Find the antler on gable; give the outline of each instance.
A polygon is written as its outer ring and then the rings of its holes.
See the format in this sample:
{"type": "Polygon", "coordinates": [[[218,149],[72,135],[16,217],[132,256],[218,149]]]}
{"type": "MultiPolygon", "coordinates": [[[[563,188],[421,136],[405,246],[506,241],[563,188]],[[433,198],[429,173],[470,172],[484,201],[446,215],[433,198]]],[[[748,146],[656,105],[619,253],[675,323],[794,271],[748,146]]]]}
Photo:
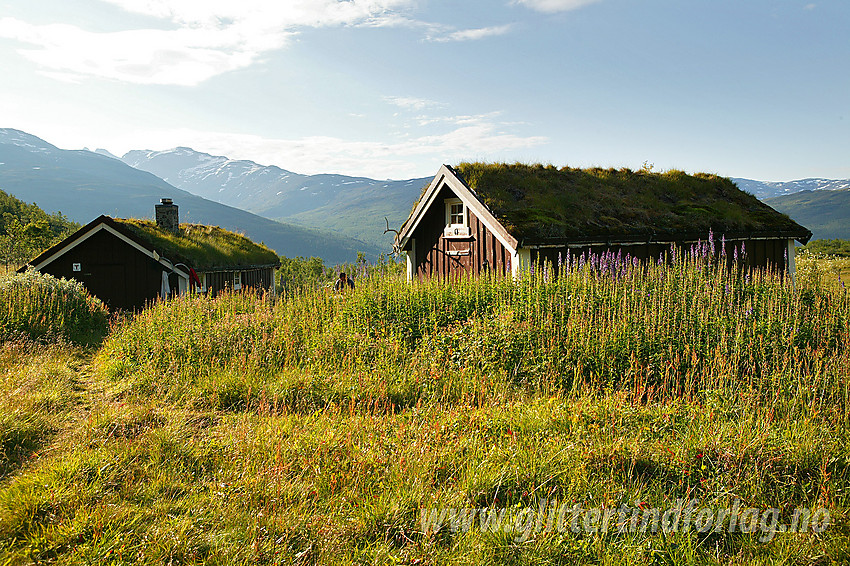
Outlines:
{"type": "MultiPolygon", "coordinates": [[[[389,232],[395,233],[397,238],[400,235],[398,231],[389,227],[388,217],[385,217],[386,225],[386,229],[383,233],[385,234],[389,232]]],[[[393,241],[393,255],[398,256],[402,250],[399,249],[397,241],[393,241]]]]}

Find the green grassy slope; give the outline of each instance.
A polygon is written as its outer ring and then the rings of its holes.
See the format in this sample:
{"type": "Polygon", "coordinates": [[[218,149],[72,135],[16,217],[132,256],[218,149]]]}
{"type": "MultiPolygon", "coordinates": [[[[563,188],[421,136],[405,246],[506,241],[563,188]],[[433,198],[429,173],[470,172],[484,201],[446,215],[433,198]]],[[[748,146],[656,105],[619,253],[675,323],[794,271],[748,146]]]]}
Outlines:
{"type": "Polygon", "coordinates": [[[773,208],[789,215],[812,231],[815,239],[850,239],[850,188],[841,190],[804,191],[790,195],[767,199],[763,200],[773,208]]]}

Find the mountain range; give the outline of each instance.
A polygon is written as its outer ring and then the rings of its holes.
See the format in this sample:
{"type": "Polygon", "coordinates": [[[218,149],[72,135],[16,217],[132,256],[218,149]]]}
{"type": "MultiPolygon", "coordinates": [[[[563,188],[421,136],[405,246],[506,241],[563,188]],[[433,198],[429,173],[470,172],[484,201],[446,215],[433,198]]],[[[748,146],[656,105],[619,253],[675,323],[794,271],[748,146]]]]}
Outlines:
{"type": "Polygon", "coordinates": [[[86,150],[62,150],[35,136],[13,129],[0,129],[0,188],[26,202],[34,202],[49,212],[61,212],[74,221],[85,224],[103,213],[117,217],[153,218],[155,204],[163,197],[172,198],[180,208],[181,221],[216,225],[245,234],[253,240],[264,243],[286,257],[317,256],[333,263],[355,260],[358,250],[374,257],[384,249],[343,235],[282,223],[204,198],[173,186],[153,174],[132,167],[114,158],[86,150]]]}
{"type": "MultiPolygon", "coordinates": [[[[387,248],[392,244],[392,234],[382,234],[386,226],[383,219],[387,217],[390,227],[398,227],[407,217],[422,188],[429,182],[431,178],[420,178],[403,181],[383,181],[338,175],[302,175],[273,166],[263,166],[251,161],[239,161],[180,147],[164,151],[130,151],[121,158],[127,164],[152,173],[189,192],[267,217],[308,226],[320,225],[332,228],[336,231],[387,248]]],[[[783,182],[760,181],[743,178],[732,178],[736,184],[811,229],[817,238],[850,238],[850,201],[845,201],[850,189],[850,179],[838,180],[815,178],[783,182]],[[830,210],[820,202],[829,202],[830,210]]]]}
{"type": "Polygon", "coordinates": [[[164,151],[130,151],[120,159],[128,165],[154,174],[175,186],[200,196],[272,219],[309,227],[319,227],[364,241],[383,249],[391,249],[394,234],[385,232],[388,222],[390,227],[397,228],[404,222],[423,188],[432,178],[420,178],[398,181],[382,181],[366,178],[331,174],[303,175],[273,166],[263,166],[251,161],[235,160],[196,151],[186,146],[164,151]]]}
{"type": "Polygon", "coordinates": [[[763,200],[769,198],[792,194],[803,191],[832,190],[850,189],[850,179],[837,180],[820,178],[809,178],[800,180],[775,182],[769,181],[759,181],[742,178],[731,178],[740,188],[763,200]]]}
{"type": "MultiPolygon", "coordinates": [[[[251,161],[215,156],[183,147],[163,151],[135,150],[119,158],[105,150],[61,150],[34,136],[16,130],[0,129],[0,188],[51,212],[62,211],[72,220],[84,223],[102,213],[127,217],[152,217],[153,205],[162,197],[173,198],[180,206],[182,220],[217,225],[241,232],[287,256],[318,256],[330,262],[350,261],[357,250],[373,256],[391,249],[393,235],[384,233],[387,221],[392,229],[401,226],[430,177],[389,182],[341,175],[303,175],[274,166],[264,166],[251,161]]],[[[850,238],[850,180],[808,179],[785,182],[767,182],[733,177],[735,183],[812,230],[815,238],[850,238]]]]}

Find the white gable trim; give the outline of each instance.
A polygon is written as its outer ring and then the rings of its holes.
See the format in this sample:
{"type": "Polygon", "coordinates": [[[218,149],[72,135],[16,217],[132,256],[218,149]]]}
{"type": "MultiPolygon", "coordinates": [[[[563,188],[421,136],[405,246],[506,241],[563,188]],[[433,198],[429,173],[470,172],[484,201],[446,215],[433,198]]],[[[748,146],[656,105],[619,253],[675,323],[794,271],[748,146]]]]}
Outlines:
{"type": "Polygon", "coordinates": [[[165,268],[176,272],[180,277],[188,280],[189,276],[187,272],[179,268],[174,267],[171,262],[161,257],[158,259],[154,256],[154,252],[140,245],[134,241],[105,223],[101,222],[90,230],[85,234],[32,267],[39,271],[40,269],[62,256],[101,231],[106,231],[160,264],[165,268]]]}
{"type": "Polygon", "coordinates": [[[511,255],[515,255],[520,244],[504,228],[499,222],[474,195],[471,191],[447,166],[443,164],[422,199],[408,220],[412,222],[409,226],[405,225],[402,230],[404,237],[400,239],[399,246],[400,250],[405,247],[426,213],[434,203],[443,185],[448,186],[453,192],[476,216],[511,255]]]}
{"type": "Polygon", "coordinates": [[[432,203],[436,198],[438,191],[437,189],[441,184],[449,170],[443,165],[440,170],[431,183],[413,212],[403,226],[401,232],[404,236],[400,238],[399,245],[400,250],[404,248],[409,240],[411,235],[415,230],[419,224],[432,203]],[[413,222],[407,227],[411,221],[413,222]]]}

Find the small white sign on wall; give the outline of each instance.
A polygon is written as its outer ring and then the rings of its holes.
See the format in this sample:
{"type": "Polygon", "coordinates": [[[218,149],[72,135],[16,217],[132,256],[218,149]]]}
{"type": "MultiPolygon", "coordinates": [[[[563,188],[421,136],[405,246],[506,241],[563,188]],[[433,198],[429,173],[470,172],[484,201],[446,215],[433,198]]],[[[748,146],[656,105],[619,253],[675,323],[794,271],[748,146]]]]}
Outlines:
{"type": "Polygon", "coordinates": [[[72,270],[75,272],[81,272],[81,263],[73,263],[72,266],[72,270]]]}

